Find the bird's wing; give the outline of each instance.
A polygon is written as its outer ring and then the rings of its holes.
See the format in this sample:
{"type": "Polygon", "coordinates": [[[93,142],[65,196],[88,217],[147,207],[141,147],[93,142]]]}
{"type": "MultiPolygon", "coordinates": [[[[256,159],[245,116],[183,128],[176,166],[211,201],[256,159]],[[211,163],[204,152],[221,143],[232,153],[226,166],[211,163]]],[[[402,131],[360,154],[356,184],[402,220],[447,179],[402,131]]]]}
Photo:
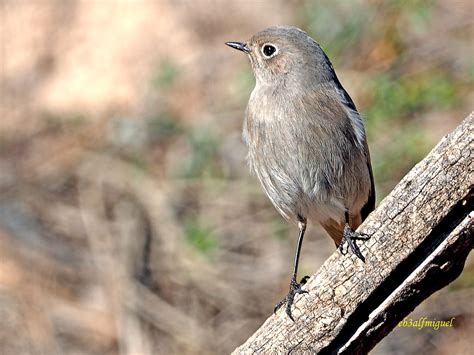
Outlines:
{"type": "Polygon", "coordinates": [[[376,198],[375,191],[375,187],[372,169],[371,164],[370,153],[368,147],[367,141],[368,140],[364,139],[364,151],[366,158],[367,167],[369,172],[371,184],[368,199],[364,206],[362,207],[361,212],[362,221],[364,221],[371,211],[372,212],[375,208],[375,204],[376,198]]]}
{"type": "Polygon", "coordinates": [[[371,183],[368,199],[364,206],[362,208],[360,213],[361,215],[361,222],[363,222],[369,214],[371,212],[375,209],[375,200],[376,202],[375,187],[373,173],[371,163],[370,154],[367,142],[367,140],[362,120],[353,101],[337,79],[336,78],[339,89],[340,87],[339,92],[342,97],[343,103],[346,107],[351,121],[357,136],[363,137],[362,147],[366,160],[366,162],[370,178],[370,185],[371,183]],[[357,130],[362,130],[362,135],[357,135],[357,130]]]}

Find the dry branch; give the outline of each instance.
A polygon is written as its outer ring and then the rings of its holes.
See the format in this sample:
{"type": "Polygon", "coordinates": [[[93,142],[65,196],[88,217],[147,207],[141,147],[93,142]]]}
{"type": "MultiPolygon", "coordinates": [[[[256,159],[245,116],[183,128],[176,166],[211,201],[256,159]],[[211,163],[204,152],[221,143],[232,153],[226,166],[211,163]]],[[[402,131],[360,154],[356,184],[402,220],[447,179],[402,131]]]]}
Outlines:
{"type": "Polygon", "coordinates": [[[390,332],[398,323],[426,298],[455,279],[462,271],[466,257],[473,248],[473,216],[472,207],[473,165],[472,157],[474,112],[455,130],[446,137],[418,164],[403,179],[392,192],[368,218],[358,230],[371,236],[370,241],[359,243],[361,251],[366,257],[366,263],[362,262],[352,254],[342,255],[338,252],[334,253],[312,277],[305,286],[309,293],[297,297],[293,312],[295,323],[288,319],[282,311],[270,317],[245,343],[235,350],[234,354],[271,353],[365,354],[390,332]]]}

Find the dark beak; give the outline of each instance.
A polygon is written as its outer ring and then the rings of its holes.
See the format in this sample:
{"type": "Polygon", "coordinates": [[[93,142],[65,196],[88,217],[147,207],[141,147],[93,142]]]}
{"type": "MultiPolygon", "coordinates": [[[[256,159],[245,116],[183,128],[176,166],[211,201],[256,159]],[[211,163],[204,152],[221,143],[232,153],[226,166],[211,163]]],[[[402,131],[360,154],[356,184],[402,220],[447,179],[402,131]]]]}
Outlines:
{"type": "Polygon", "coordinates": [[[240,42],[226,42],[225,44],[233,48],[244,52],[248,54],[249,52],[250,54],[251,50],[246,43],[240,42]]]}

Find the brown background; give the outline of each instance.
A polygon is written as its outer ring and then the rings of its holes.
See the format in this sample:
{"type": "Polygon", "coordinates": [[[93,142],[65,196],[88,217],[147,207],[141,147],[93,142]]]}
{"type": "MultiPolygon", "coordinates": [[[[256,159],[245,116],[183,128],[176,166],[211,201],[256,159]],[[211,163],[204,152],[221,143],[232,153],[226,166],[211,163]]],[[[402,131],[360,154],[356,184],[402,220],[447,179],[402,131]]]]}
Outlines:
{"type": "MultiPolygon", "coordinates": [[[[474,69],[472,36],[474,15],[472,1],[223,1],[1,0],[0,12],[0,354],[220,354],[233,350],[261,324],[287,289],[297,231],[277,214],[246,167],[246,151],[240,136],[245,106],[254,83],[246,57],[222,45],[227,40],[245,40],[258,30],[277,24],[293,24],[306,30],[326,49],[341,80],[365,118],[379,200],[391,190],[401,177],[472,110],[474,69]]],[[[471,258],[460,279],[422,304],[411,318],[455,319],[452,329],[397,329],[375,348],[373,354],[447,353],[468,354],[473,327],[474,266],[471,258]]],[[[334,250],[334,245],[319,227],[311,226],[303,248],[301,274],[312,274],[334,250]]]]}

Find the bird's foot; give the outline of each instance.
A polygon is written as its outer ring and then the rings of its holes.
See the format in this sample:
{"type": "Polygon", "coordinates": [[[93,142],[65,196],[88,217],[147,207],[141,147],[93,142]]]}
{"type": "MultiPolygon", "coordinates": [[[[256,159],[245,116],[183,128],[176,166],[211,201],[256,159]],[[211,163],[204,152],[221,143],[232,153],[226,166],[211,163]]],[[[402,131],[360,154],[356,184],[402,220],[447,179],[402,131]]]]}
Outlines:
{"type": "Polygon", "coordinates": [[[286,304],[286,313],[290,319],[294,322],[294,319],[292,315],[291,309],[294,299],[297,294],[303,294],[309,292],[305,290],[302,290],[302,286],[306,283],[310,276],[304,276],[299,283],[297,283],[295,277],[292,277],[288,294],[279,302],[277,304],[274,309],[275,314],[279,308],[285,304],[286,304]]]}
{"type": "Polygon", "coordinates": [[[347,252],[343,251],[345,242],[347,242],[348,246],[357,257],[365,263],[365,257],[363,256],[355,242],[357,240],[366,240],[370,239],[370,236],[352,230],[347,222],[343,232],[343,237],[341,242],[339,246],[339,249],[343,255],[347,252]]]}

